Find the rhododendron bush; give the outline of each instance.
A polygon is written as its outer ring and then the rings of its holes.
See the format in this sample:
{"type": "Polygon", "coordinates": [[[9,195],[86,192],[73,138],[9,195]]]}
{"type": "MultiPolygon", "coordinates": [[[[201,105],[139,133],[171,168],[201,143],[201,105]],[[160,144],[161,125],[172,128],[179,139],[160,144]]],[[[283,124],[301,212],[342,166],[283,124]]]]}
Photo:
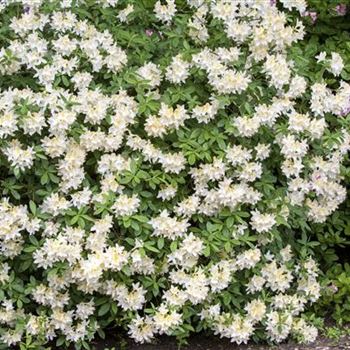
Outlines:
{"type": "Polygon", "coordinates": [[[89,348],[88,341],[114,327],[126,330],[131,338],[142,343],[164,334],[184,339],[191,333],[206,330],[240,344],[249,340],[279,342],[291,337],[302,342],[312,342],[318,334],[313,315],[306,311],[321,297],[320,267],[308,241],[309,225],[323,225],[347,197],[342,173],[350,146],[349,113],[350,85],[343,79],[344,61],[338,52],[320,51],[311,59],[316,74],[311,78],[305,74],[305,60],[295,46],[304,39],[305,1],[149,0],[8,0],[1,2],[0,61],[0,164],[1,176],[0,231],[0,334],[4,349],[22,343],[22,349],[39,348],[52,341],[62,349],[74,342],[76,348],[89,348]]]}

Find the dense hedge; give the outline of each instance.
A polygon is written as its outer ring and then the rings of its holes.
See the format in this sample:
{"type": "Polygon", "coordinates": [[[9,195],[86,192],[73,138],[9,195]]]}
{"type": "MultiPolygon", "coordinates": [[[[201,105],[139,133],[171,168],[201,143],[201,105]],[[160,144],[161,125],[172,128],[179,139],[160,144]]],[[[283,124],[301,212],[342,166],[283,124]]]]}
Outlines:
{"type": "Polygon", "coordinates": [[[208,331],[237,343],[252,341],[282,342],[290,336],[301,342],[313,342],[324,317],[330,314],[339,322],[350,321],[350,270],[345,249],[350,242],[350,208],[346,185],[350,179],[349,153],[350,145],[350,70],[349,19],[346,4],[334,1],[300,1],[115,0],[8,0],[0,3],[0,148],[1,198],[0,209],[0,348],[19,345],[22,349],[43,349],[51,342],[64,349],[74,342],[75,348],[89,348],[90,339],[118,326],[137,342],[148,342],[160,334],[174,335],[182,342],[193,332],[208,331]]]}
{"type": "MultiPolygon", "coordinates": [[[[348,252],[350,241],[350,202],[348,198],[333,215],[326,221],[325,225],[312,225],[309,233],[314,241],[318,244],[314,249],[315,253],[324,273],[322,277],[323,283],[326,287],[315,308],[316,313],[325,317],[331,316],[339,324],[350,322],[350,261],[348,252]]],[[[314,56],[318,51],[337,51],[344,59],[345,68],[341,74],[341,78],[346,81],[350,80],[350,8],[349,1],[326,1],[308,0],[309,11],[317,14],[316,21],[308,20],[307,33],[302,43],[298,44],[306,58],[314,56]]],[[[349,157],[343,164],[342,174],[349,198],[350,168],[349,157]]],[[[314,75],[312,68],[309,64],[309,77],[314,75]]],[[[327,84],[337,83],[328,79],[327,84]]],[[[349,120],[348,111],[344,117],[349,120]]]]}

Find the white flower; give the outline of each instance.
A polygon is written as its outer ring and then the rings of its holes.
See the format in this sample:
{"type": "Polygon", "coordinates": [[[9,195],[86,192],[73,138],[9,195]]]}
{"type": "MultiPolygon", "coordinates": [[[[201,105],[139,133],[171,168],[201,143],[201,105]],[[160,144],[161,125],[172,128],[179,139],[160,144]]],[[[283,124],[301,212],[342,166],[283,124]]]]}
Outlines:
{"type": "Polygon", "coordinates": [[[173,57],[171,64],[166,68],[166,78],[171,82],[175,84],[179,84],[184,83],[187,78],[189,74],[188,70],[190,66],[190,64],[182,59],[180,55],[176,55],[178,56],[173,57]]]}
{"type": "Polygon", "coordinates": [[[157,329],[160,335],[161,334],[170,334],[170,331],[177,326],[181,324],[182,320],[182,315],[176,311],[175,310],[171,311],[172,310],[168,309],[163,303],[157,310],[154,316],[153,317],[154,325],[157,329]]]}
{"type": "Polygon", "coordinates": [[[149,222],[154,230],[152,235],[159,236],[163,236],[172,240],[185,234],[189,225],[188,221],[184,219],[185,220],[178,220],[175,218],[171,218],[167,210],[163,210],[159,216],[151,219],[149,222]]]}
{"type": "Polygon", "coordinates": [[[129,14],[131,14],[134,10],[134,6],[132,4],[128,4],[127,7],[122,10],[118,13],[117,18],[122,22],[128,22],[128,18],[127,18],[129,14]]]}
{"type": "Polygon", "coordinates": [[[266,144],[259,144],[255,147],[256,155],[256,159],[260,160],[264,160],[264,159],[268,158],[269,155],[271,150],[270,147],[270,145],[266,144]]]}
{"type": "Polygon", "coordinates": [[[41,220],[37,218],[35,218],[31,220],[26,224],[26,229],[30,234],[34,234],[36,232],[40,229],[41,220]]]}
{"type": "Polygon", "coordinates": [[[219,103],[215,98],[211,98],[211,103],[207,102],[206,104],[199,106],[194,107],[192,111],[192,117],[196,118],[199,122],[202,122],[206,124],[211,120],[214,119],[216,114],[217,114],[219,107],[219,103]]]}
{"type": "Polygon", "coordinates": [[[229,162],[234,166],[246,163],[248,161],[252,158],[251,151],[248,149],[244,148],[240,145],[235,145],[226,149],[226,157],[229,162]]]}
{"type": "Polygon", "coordinates": [[[267,232],[276,224],[275,216],[272,214],[267,213],[263,214],[256,210],[252,212],[251,223],[252,228],[258,232],[258,233],[267,232]]]}
{"type": "Polygon", "coordinates": [[[317,59],[317,63],[324,62],[326,59],[326,54],[327,56],[326,52],[323,51],[321,52],[316,56],[314,57],[317,59]]]}
{"type": "Polygon", "coordinates": [[[342,58],[338,53],[332,52],[331,56],[330,65],[330,72],[332,72],[335,76],[339,76],[341,73],[344,67],[343,59],[342,58]]]}
{"type": "Polygon", "coordinates": [[[14,139],[8,144],[8,146],[3,149],[4,154],[5,154],[12,166],[21,170],[32,167],[35,157],[35,153],[32,147],[27,147],[25,150],[22,145],[18,140],[14,139]]]}
{"type": "Polygon", "coordinates": [[[292,328],[292,324],[293,320],[292,315],[286,312],[282,313],[279,313],[275,311],[271,311],[271,312],[267,314],[267,327],[268,335],[270,339],[277,342],[281,342],[287,338],[292,328]]]}
{"type": "Polygon", "coordinates": [[[274,291],[279,291],[283,292],[289,288],[291,283],[293,279],[292,273],[284,265],[280,266],[277,265],[276,261],[273,261],[266,265],[262,270],[262,276],[266,281],[266,285],[274,291]]]}
{"type": "Polygon", "coordinates": [[[250,302],[246,305],[245,309],[247,312],[249,319],[254,322],[258,322],[262,320],[265,315],[267,309],[265,303],[260,300],[257,299],[250,302]]]}
{"type": "Polygon", "coordinates": [[[211,267],[209,273],[210,271],[209,283],[213,292],[217,292],[228,287],[229,283],[230,282],[232,277],[231,274],[232,270],[231,265],[228,261],[220,261],[222,262],[216,264],[211,267]]]}
{"type": "Polygon", "coordinates": [[[16,115],[12,112],[8,111],[4,112],[0,115],[0,138],[4,138],[4,137],[13,135],[14,133],[17,129],[17,119],[16,115]]]}
{"type": "Polygon", "coordinates": [[[144,317],[140,317],[138,314],[131,322],[128,327],[129,329],[128,333],[132,339],[133,338],[136,342],[142,343],[146,342],[150,342],[154,336],[156,330],[151,317],[149,316],[144,317]]]}
{"type": "Polygon", "coordinates": [[[140,204],[140,200],[136,194],[134,194],[130,197],[126,195],[122,194],[122,195],[118,196],[115,202],[112,207],[112,209],[114,212],[116,216],[130,216],[136,213],[140,204]]]}
{"type": "Polygon", "coordinates": [[[176,187],[170,185],[165,187],[158,192],[157,198],[159,198],[164,201],[167,200],[171,199],[176,195],[177,189],[176,187]]]}
{"type": "Polygon", "coordinates": [[[160,85],[162,77],[162,74],[158,66],[151,62],[148,62],[148,63],[141,67],[137,70],[137,74],[143,79],[148,81],[147,82],[151,88],[154,88],[160,85]]]}
{"type": "Polygon", "coordinates": [[[49,213],[55,216],[56,216],[61,213],[65,210],[69,208],[69,201],[67,201],[64,197],[60,197],[57,193],[52,193],[52,194],[44,199],[44,201],[41,206],[42,211],[45,212],[49,213]]]}
{"type": "Polygon", "coordinates": [[[162,5],[161,1],[157,1],[155,5],[154,10],[156,18],[163,22],[168,23],[170,23],[172,19],[176,12],[176,9],[175,0],[166,0],[166,4],[162,5]]]}
{"type": "Polygon", "coordinates": [[[247,289],[248,293],[254,293],[258,291],[261,291],[266,281],[265,280],[263,277],[256,275],[254,275],[247,285],[247,289]]]}
{"type": "Polygon", "coordinates": [[[295,320],[293,323],[293,333],[294,333],[302,337],[304,343],[311,343],[315,341],[317,337],[318,333],[318,331],[316,327],[311,325],[308,325],[305,320],[300,318],[300,319],[295,320]]]}
{"type": "Polygon", "coordinates": [[[95,307],[93,301],[89,301],[91,302],[82,302],[76,305],[76,309],[75,314],[76,317],[83,320],[88,318],[88,317],[94,313],[95,307]]]}
{"type": "Polygon", "coordinates": [[[257,133],[258,130],[260,126],[260,122],[258,118],[252,117],[252,118],[245,116],[243,117],[238,117],[234,120],[234,124],[236,128],[237,128],[240,135],[246,137],[250,137],[257,133]]]}
{"type": "Polygon", "coordinates": [[[270,83],[278,89],[281,89],[284,85],[288,84],[290,79],[291,73],[288,62],[286,60],[282,55],[278,54],[276,55],[268,55],[268,56],[264,65],[264,69],[267,74],[271,79],[270,83]]]}
{"type": "Polygon", "coordinates": [[[78,208],[80,208],[89,204],[91,199],[92,193],[90,189],[88,188],[84,188],[83,190],[75,193],[71,195],[72,199],[71,201],[73,205],[77,207],[78,208]]]}

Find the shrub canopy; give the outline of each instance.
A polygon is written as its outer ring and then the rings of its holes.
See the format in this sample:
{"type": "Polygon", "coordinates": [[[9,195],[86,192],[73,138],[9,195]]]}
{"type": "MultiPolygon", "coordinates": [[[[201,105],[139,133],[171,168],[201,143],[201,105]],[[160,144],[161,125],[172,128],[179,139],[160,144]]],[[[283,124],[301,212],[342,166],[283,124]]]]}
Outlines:
{"type": "Polygon", "coordinates": [[[137,342],[149,342],[159,334],[176,335],[181,341],[192,332],[208,329],[239,344],[251,339],[280,342],[291,336],[302,342],[312,342],[317,335],[314,315],[304,313],[321,296],[320,273],[313,249],[320,243],[309,241],[310,227],[324,227],[326,220],[347,197],[343,176],[350,146],[349,113],[350,88],[342,56],[334,50],[314,50],[310,55],[304,45],[306,6],[304,1],[282,1],[170,0],[164,1],[100,0],[28,1],[2,1],[0,44],[0,162],[2,199],[0,205],[0,281],[1,285],[0,332],[4,346],[26,342],[39,348],[55,338],[58,346],[88,347],[87,341],[110,326],[122,326],[137,342]]]}

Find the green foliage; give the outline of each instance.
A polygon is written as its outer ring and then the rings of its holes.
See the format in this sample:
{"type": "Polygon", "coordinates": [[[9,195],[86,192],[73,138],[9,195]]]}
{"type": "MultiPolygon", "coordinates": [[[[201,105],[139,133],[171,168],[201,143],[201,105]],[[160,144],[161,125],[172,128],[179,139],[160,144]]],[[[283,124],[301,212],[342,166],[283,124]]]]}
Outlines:
{"type": "MultiPolygon", "coordinates": [[[[130,104],[127,117],[138,115],[127,127],[127,132],[121,128],[121,147],[114,149],[115,144],[89,149],[95,140],[92,136],[87,143],[86,160],[79,170],[85,175],[77,188],[88,188],[95,199],[78,207],[70,203],[56,215],[45,209],[46,199],[56,193],[69,197],[75,190],[65,190],[62,179],[68,171],[60,171],[62,158],[49,155],[42,142],[44,137],[52,137],[48,122],[54,113],[76,111],[76,117],[64,134],[71,144],[80,143],[87,131],[107,133],[112,126],[120,127],[123,123],[118,119],[123,106],[109,106],[100,123],[88,122],[80,108],[85,106],[85,100],[77,102],[77,92],[71,74],[59,72],[55,75],[50,88],[58,92],[44,109],[41,98],[20,97],[13,111],[21,128],[32,115],[43,111],[45,128],[30,135],[17,129],[9,138],[0,138],[0,194],[16,207],[25,206],[28,220],[20,234],[19,252],[12,257],[0,256],[0,265],[7,280],[1,284],[0,301],[11,300],[18,314],[12,330],[23,337],[17,343],[20,350],[43,350],[47,341],[44,330],[55,309],[49,302],[35,302],[33,298],[37,291],[50,285],[41,298],[55,290],[52,298],[67,315],[80,303],[92,302],[94,309],[83,325],[86,334],[76,341],[68,340],[64,331],[58,327],[55,342],[56,347],[63,349],[74,344],[75,349],[91,349],[90,342],[97,333],[102,339],[113,326],[127,329],[139,314],[143,320],[159,314],[159,307],[164,301],[164,293],[174,285],[169,274],[171,262],[183,247],[183,236],[156,235],[151,220],[167,211],[176,218],[167,230],[176,230],[183,220],[189,223],[187,234],[199,238],[203,246],[193,265],[186,269],[195,276],[198,270],[209,275],[223,261],[234,271],[226,287],[197,302],[185,301],[180,307],[170,305],[169,313],[181,310],[181,323],[162,332],[174,336],[183,345],[191,333],[215,329],[215,322],[200,316],[212,306],[221,305],[221,326],[246,315],[246,304],[256,299],[271,307],[276,289],[264,287],[259,293],[247,293],[247,285],[274,258],[299,282],[315,272],[310,262],[316,261],[321,269],[321,297],[315,306],[300,319],[321,328],[320,317],[330,316],[340,324],[350,323],[350,268],[345,251],[350,245],[350,197],[322,223],[310,222],[305,206],[292,205],[287,198],[288,180],[281,168],[283,157],[277,140],[289,133],[287,116],[282,115],[275,127],[261,124],[259,132],[246,138],[233,121],[242,116],[253,118],[257,105],[268,104],[288,92],[285,85],[279,92],[268,79],[260,61],[251,59],[250,43],[238,43],[226,37],[223,21],[210,15],[206,27],[210,35],[205,43],[198,42],[189,34],[188,22],[193,16],[194,9],[184,0],[176,1],[178,12],[170,26],[157,20],[153,11],[156,1],[142,0],[120,1],[115,7],[102,5],[98,0],[72,1],[70,10],[79,19],[94,27],[98,33],[109,32],[112,38],[127,55],[128,63],[115,71],[104,65],[95,70],[88,54],[79,48],[74,51],[77,62],[76,72],[91,72],[92,79],[88,90],[100,93],[95,103],[102,97],[123,99],[123,92],[136,104],[135,112],[130,104]],[[234,206],[222,206],[207,215],[205,206],[190,215],[173,215],[174,208],[193,194],[196,187],[193,171],[214,172],[203,168],[225,158],[229,147],[239,145],[253,152],[261,142],[271,146],[269,160],[262,162],[262,175],[251,183],[251,188],[262,196],[252,205],[243,201],[234,206]],[[194,64],[190,65],[188,78],[181,84],[172,84],[165,78],[159,87],[152,89],[148,80],[141,77],[137,70],[151,60],[164,72],[178,53],[187,62],[204,49],[230,48],[233,44],[241,47],[239,58],[228,64],[228,68],[239,72],[248,69],[252,79],[244,91],[237,93],[219,93],[211,83],[209,74],[194,64]],[[218,104],[216,117],[204,124],[191,117],[178,127],[168,129],[165,137],[150,136],[144,126],[151,117],[158,114],[162,104],[173,106],[179,105],[189,111],[208,102],[214,96],[218,104]],[[47,246],[51,233],[42,233],[48,223],[56,223],[66,235],[79,241],[79,233],[84,232],[79,253],[79,263],[61,257],[52,263],[39,265],[38,252],[55,250],[47,246]],[[113,217],[101,254],[105,260],[116,264],[127,254],[126,262],[117,267],[103,267],[94,284],[103,283],[96,290],[85,282],[97,271],[93,265],[95,250],[88,246],[100,219],[106,222],[113,217]],[[184,165],[178,172],[164,171],[164,165],[152,159],[149,144],[136,149],[127,141],[131,134],[150,141],[152,146],[164,156],[179,152],[184,158],[184,165]],[[13,165],[5,153],[13,136],[33,151],[33,165],[25,169],[13,165]],[[103,155],[119,154],[129,165],[112,170],[112,179],[120,188],[104,191],[102,182],[108,177],[98,169],[103,155]],[[262,213],[273,214],[274,224],[267,230],[260,232],[250,227],[253,209],[262,213]],[[114,206],[122,193],[129,198],[136,196],[140,202],[136,211],[123,215],[116,214],[114,206]],[[125,307],[120,295],[137,293],[138,288],[145,291],[141,308],[125,307]],[[245,252],[255,252],[261,248],[260,262],[246,269],[232,268],[239,259],[250,262],[256,257],[241,258],[245,252]],[[135,6],[126,24],[117,20],[118,13],[128,4],[135,6]],[[177,189],[169,200],[160,200],[159,192],[170,187],[177,189]],[[80,279],[83,270],[80,264],[91,260],[90,272],[80,279]],[[146,274],[135,269],[139,260],[146,261],[146,274]],[[28,325],[32,314],[40,332],[36,333],[28,325]],[[30,233],[28,222],[40,222],[40,228],[30,233]],[[286,247],[290,247],[293,257],[287,260],[284,256],[286,247]],[[115,256],[107,247],[122,248],[115,256]],[[147,267],[147,261],[154,263],[154,269],[147,267]],[[8,277],[5,264],[9,263],[10,270],[8,277]],[[123,289],[119,294],[112,295],[118,288],[123,289]],[[68,301],[60,303],[67,293],[68,301]],[[133,262],[131,255],[139,254],[133,262]],[[106,283],[116,281],[116,285],[106,283]]],[[[292,73],[306,79],[308,86],[324,81],[332,91],[338,90],[340,79],[350,83],[350,28],[349,13],[340,17],[334,8],[342,2],[309,0],[308,10],[318,12],[316,23],[305,17],[306,37],[286,50],[287,58],[293,62],[292,73]],[[323,51],[329,56],[334,52],[339,53],[345,62],[340,78],[331,73],[327,62],[317,62],[316,55],[323,51]]],[[[50,89],[38,81],[33,67],[23,65],[12,74],[10,68],[18,59],[10,49],[1,50],[0,91],[29,89],[36,94],[51,94],[50,89]]],[[[350,114],[335,115],[329,112],[324,116],[328,127],[320,138],[310,138],[312,130],[305,131],[305,139],[310,139],[310,154],[326,159],[331,158],[344,130],[350,132],[350,114]]],[[[6,48],[18,38],[11,26],[12,18],[22,15],[23,5],[15,1],[4,9],[0,16],[0,47],[6,48]]],[[[39,34],[51,45],[45,58],[48,67],[56,62],[51,43],[59,34],[47,25],[39,34]]],[[[255,342],[277,340],[263,332],[270,322],[265,318],[256,328],[252,338],[255,342]]],[[[309,113],[311,92],[307,90],[304,95],[296,99],[296,111],[305,114],[309,113]]],[[[344,155],[339,178],[344,185],[350,183],[350,156],[344,155]]],[[[39,13],[49,15],[60,10],[61,1],[42,1],[39,13]]],[[[203,202],[216,190],[216,178],[206,181],[203,202]]],[[[302,296],[305,304],[315,296],[310,293],[304,293],[293,283],[290,294],[302,296]]],[[[237,169],[228,166],[224,176],[237,183],[237,169]]],[[[311,156],[305,158],[303,173],[307,179],[311,172],[311,156]]],[[[300,14],[284,10],[289,24],[295,24],[300,14]]],[[[80,153],[73,153],[63,162],[79,161],[80,153]]],[[[338,329],[328,329],[329,337],[338,337],[338,329]]],[[[293,336],[299,341],[306,341],[300,330],[293,336]]],[[[101,57],[108,57],[108,51],[101,49],[101,57]]],[[[1,326],[0,337],[9,330],[1,326]]],[[[72,328],[80,326],[76,316],[72,328]]]]}

